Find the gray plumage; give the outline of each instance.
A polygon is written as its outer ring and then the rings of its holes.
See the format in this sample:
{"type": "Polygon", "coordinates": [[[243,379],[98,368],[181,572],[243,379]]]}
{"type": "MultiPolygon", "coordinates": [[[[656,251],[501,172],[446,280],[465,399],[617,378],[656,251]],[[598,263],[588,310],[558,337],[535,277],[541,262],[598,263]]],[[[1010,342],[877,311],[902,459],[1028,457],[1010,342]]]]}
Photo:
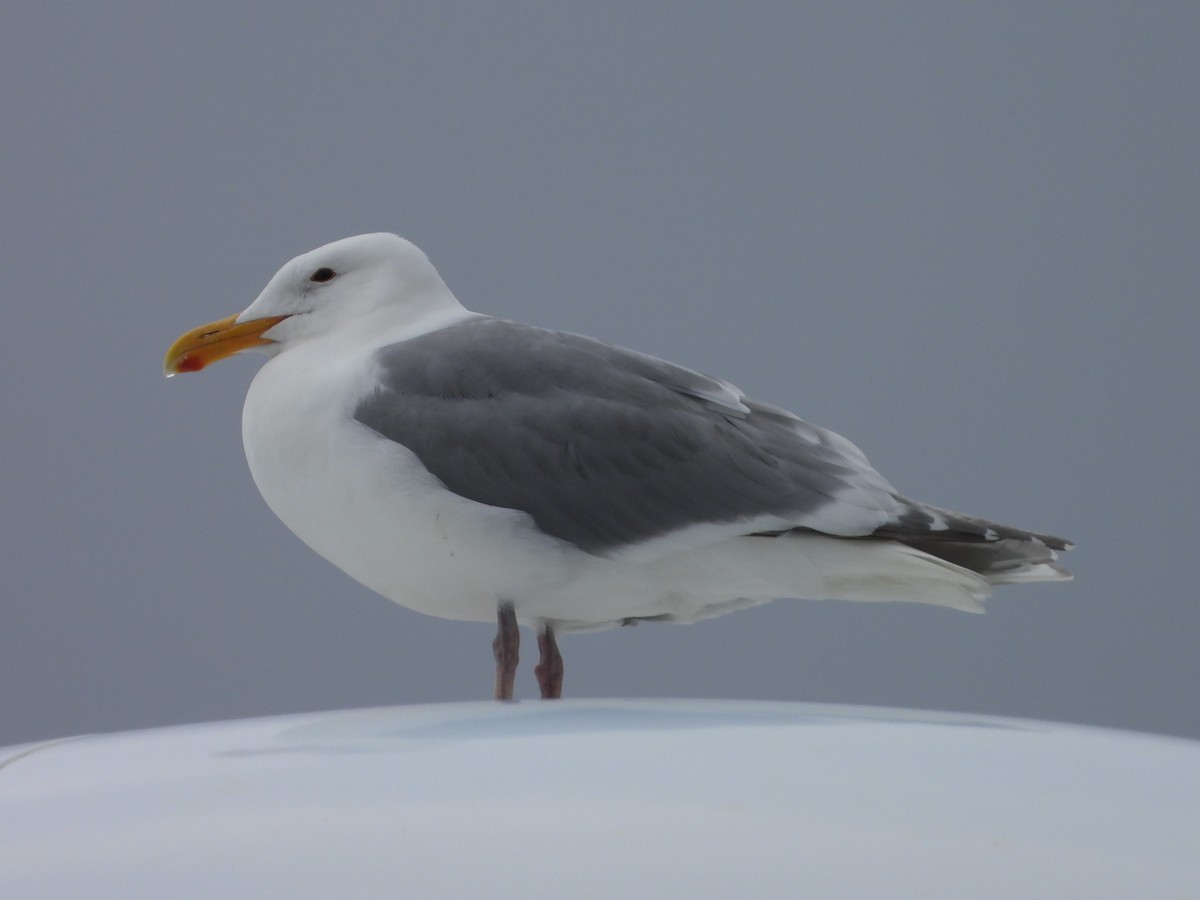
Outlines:
{"type": "Polygon", "coordinates": [[[1019,570],[1049,562],[1068,542],[936,509],[900,497],[851,442],[783,411],[745,399],[733,386],[664,361],[584,337],[481,316],[378,350],[379,386],[357,405],[354,418],[379,434],[408,448],[452,492],[480,503],[527,512],[542,531],[592,554],[605,555],[699,524],[746,522],[751,532],[768,536],[801,529],[858,539],[888,539],[908,544],[1001,582],[1019,570]]]}

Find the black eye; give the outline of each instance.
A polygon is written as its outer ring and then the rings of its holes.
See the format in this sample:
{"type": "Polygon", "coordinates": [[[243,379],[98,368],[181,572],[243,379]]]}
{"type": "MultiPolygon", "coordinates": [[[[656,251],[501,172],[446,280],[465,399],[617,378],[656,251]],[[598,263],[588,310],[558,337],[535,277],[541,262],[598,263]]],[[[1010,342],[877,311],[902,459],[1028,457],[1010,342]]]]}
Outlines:
{"type": "Polygon", "coordinates": [[[338,274],[330,268],[326,267],[321,267],[314,271],[309,277],[309,282],[322,283],[329,282],[338,274]]]}

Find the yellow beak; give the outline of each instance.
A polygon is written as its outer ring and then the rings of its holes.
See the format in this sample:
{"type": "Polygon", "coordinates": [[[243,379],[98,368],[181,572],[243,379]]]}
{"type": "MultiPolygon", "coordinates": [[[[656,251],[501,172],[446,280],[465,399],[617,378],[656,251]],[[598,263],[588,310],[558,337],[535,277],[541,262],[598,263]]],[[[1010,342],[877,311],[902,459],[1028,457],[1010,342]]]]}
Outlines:
{"type": "Polygon", "coordinates": [[[179,373],[195,372],[214,362],[249,348],[271,343],[270,339],[261,337],[264,332],[289,316],[271,316],[238,323],[233,316],[196,328],[180,336],[169,348],[164,359],[164,374],[169,377],[179,373]]]}

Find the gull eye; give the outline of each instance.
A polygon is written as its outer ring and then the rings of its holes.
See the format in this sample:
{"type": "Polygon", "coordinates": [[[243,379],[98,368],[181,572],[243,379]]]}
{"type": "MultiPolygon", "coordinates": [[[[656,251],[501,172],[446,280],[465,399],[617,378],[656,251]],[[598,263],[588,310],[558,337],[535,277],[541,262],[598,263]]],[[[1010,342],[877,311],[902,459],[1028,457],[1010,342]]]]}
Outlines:
{"type": "Polygon", "coordinates": [[[331,281],[338,274],[330,268],[326,267],[321,267],[316,270],[310,275],[308,281],[316,283],[325,283],[331,281]]]}

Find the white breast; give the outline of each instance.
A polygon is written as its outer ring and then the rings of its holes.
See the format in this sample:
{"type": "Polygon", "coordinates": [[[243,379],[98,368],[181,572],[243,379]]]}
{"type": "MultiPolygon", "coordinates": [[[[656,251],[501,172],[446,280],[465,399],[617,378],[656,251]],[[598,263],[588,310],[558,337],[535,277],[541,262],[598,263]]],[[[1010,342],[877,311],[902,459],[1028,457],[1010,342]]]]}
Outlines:
{"type": "Polygon", "coordinates": [[[573,578],[570,560],[583,554],[536,531],[526,514],[477,504],[448,492],[406,448],[385,439],[352,418],[357,401],[373,383],[370,345],[333,335],[289,348],[264,366],[249,388],[243,413],[243,440],[252,477],[270,508],[308,546],[360,582],[400,604],[433,615],[457,619],[494,620],[497,604],[573,578]]]}

